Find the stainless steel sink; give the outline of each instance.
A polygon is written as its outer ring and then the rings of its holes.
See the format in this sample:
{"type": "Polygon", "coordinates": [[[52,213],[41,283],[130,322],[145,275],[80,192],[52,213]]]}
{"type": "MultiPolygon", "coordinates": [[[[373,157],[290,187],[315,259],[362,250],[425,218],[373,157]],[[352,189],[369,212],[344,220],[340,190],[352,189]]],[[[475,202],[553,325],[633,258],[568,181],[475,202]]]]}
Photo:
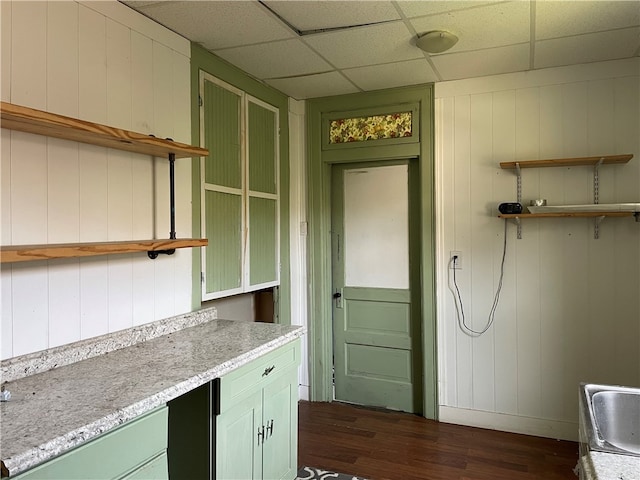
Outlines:
{"type": "Polygon", "coordinates": [[[581,384],[580,400],[582,420],[585,427],[585,440],[591,450],[640,456],[640,389],[635,388],[605,385],[587,384],[581,384]]]}

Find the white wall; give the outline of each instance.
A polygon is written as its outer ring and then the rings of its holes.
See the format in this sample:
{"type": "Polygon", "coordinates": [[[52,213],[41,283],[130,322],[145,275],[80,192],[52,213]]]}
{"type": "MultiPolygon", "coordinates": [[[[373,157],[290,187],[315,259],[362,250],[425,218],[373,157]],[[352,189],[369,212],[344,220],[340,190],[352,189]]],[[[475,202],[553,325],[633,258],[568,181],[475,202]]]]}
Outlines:
{"type": "MultiPolygon", "coordinates": [[[[2,80],[1,97],[4,101],[100,123],[190,143],[190,43],[118,2],[42,2],[2,1],[1,6],[2,51],[1,56],[2,80]]],[[[169,238],[168,167],[165,160],[2,129],[1,200],[1,240],[3,245],[169,238]]],[[[1,270],[1,328],[0,357],[4,359],[157,320],[191,310],[191,250],[182,248],[172,256],[161,256],[153,262],[143,254],[4,264],[1,270]]],[[[191,237],[191,178],[190,159],[176,161],[177,237],[191,237]]]]}
{"type": "MultiPolygon", "coordinates": [[[[516,177],[513,170],[500,170],[498,163],[504,161],[633,153],[635,158],[625,165],[600,167],[600,203],[640,202],[640,59],[624,60],[436,84],[436,166],[440,420],[561,438],[576,439],[578,385],[581,381],[640,386],[640,225],[631,218],[606,218],[600,226],[600,239],[593,239],[593,219],[533,219],[522,222],[522,239],[517,241],[515,225],[509,224],[504,284],[493,327],[482,337],[470,338],[458,328],[447,266],[450,251],[461,250],[463,269],[456,272],[468,323],[479,329],[486,323],[499,278],[504,223],[496,217],[498,203],[516,200],[516,177]]],[[[592,203],[593,169],[589,167],[523,169],[523,201],[545,197],[551,205],[592,203]]]]}
{"type": "MultiPolygon", "coordinates": [[[[290,163],[290,257],[291,283],[291,316],[292,324],[308,327],[308,308],[307,304],[308,292],[307,260],[306,213],[307,206],[306,165],[306,129],[305,102],[289,99],[289,129],[290,163]]],[[[310,387],[308,357],[308,335],[303,335],[301,356],[302,362],[299,372],[299,395],[301,399],[308,400],[310,387]]]]}

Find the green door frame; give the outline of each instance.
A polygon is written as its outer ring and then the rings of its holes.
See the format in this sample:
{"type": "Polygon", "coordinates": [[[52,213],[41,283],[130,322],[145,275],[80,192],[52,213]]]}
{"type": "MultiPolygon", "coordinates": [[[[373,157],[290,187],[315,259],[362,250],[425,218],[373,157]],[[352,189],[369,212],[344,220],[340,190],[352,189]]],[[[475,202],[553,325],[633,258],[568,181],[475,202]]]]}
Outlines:
{"type": "Polygon", "coordinates": [[[427,418],[438,419],[435,281],[435,245],[433,135],[433,85],[411,87],[314,99],[307,101],[308,178],[308,214],[309,326],[309,368],[311,384],[311,401],[332,401],[332,290],[331,247],[331,164],[365,161],[417,158],[419,166],[420,194],[420,238],[421,246],[419,295],[422,314],[423,414],[427,418]],[[322,133],[327,133],[326,118],[340,118],[336,112],[347,117],[405,111],[414,111],[414,134],[411,140],[394,139],[344,144],[344,148],[328,147],[322,133]]]}

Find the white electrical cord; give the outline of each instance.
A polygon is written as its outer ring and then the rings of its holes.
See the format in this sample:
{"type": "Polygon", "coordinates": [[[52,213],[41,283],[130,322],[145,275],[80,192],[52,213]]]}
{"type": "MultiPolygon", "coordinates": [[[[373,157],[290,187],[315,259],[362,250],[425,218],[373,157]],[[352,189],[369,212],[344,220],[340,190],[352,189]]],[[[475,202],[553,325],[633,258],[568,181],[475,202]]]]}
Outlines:
{"type": "Polygon", "coordinates": [[[481,330],[477,331],[473,329],[466,324],[461,294],[456,281],[456,269],[452,268],[456,257],[452,257],[448,263],[448,286],[453,295],[457,321],[462,331],[466,334],[473,337],[478,337],[485,333],[493,325],[495,318],[495,313],[498,305],[504,277],[504,265],[506,256],[507,236],[507,221],[505,218],[504,231],[503,252],[501,262],[500,273],[500,277],[494,298],[493,304],[490,310],[486,326],[481,330]],[[451,287],[451,271],[453,271],[453,284],[455,291],[451,287]]]}

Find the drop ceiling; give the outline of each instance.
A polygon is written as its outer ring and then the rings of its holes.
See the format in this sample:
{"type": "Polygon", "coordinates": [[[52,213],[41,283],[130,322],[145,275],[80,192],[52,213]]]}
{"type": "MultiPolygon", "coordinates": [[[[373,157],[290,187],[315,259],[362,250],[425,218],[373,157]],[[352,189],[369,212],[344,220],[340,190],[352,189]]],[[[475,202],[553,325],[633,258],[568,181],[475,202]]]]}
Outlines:
{"type": "Polygon", "coordinates": [[[585,0],[449,1],[333,1],[274,0],[194,1],[132,1],[122,2],[210,51],[254,77],[296,99],[302,99],[561,66],[628,58],[640,56],[640,0],[589,1],[585,0]],[[414,45],[418,36],[433,30],[448,30],[459,37],[458,44],[442,54],[427,54],[414,45]]]}

